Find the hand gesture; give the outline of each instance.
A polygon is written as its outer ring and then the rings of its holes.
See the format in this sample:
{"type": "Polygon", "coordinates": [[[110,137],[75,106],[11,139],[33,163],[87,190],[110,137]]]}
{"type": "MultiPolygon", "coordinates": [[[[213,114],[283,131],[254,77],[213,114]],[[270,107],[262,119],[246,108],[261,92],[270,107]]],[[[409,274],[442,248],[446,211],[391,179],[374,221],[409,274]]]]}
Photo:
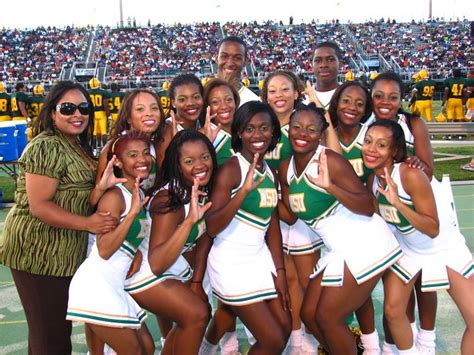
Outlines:
{"type": "Polygon", "coordinates": [[[208,195],[204,192],[199,190],[199,178],[195,177],[192,189],[189,212],[187,218],[190,218],[193,223],[195,223],[200,220],[211,206],[212,202],[207,202],[203,207],[199,203],[199,197],[208,195]]]}
{"type": "Polygon", "coordinates": [[[287,281],[286,274],[285,270],[281,269],[277,270],[277,275],[275,279],[274,280],[275,288],[282,305],[283,310],[286,311],[291,310],[291,306],[290,297],[288,290],[288,286],[287,281]]]}
{"type": "Polygon", "coordinates": [[[258,180],[254,180],[254,175],[256,167],[256,165],[259,159],[259,153],[256,153],[247,173],[246,176],[244,183],[242,187],[245,191],[249,192],[253,190],[264,180],[265,176],[265,175],[261,176],[258,180]]]}
{"type": "Polygon", "coordinates": [[[211,123],[212,119],[216,117],[217,115],[218,114],[211,115],[210,110],[211,112],[210,106],[208,106],[206,112],[205,124],[202,130],[202,134],[203,132],[212,143],[216,139],[217,135],[221,128],[221,124],[219,122],[218,125],[214,128],[213,128],[211,123]]]}
{"type": "Polygon", "coordinates": [[[129,213],[130,213],[134,215],[138,215],[141,210],[142,210],[144,205],[148,202],[150,196],[146,196],[143,200],[141,199],[140,188],[140,178],[136,177],[135,183],[132,192],[132,197],[130,209],[129,213]]]}
{"type": "Polygon", "coordinates": [[[111,160],[108,162],[106,167],[98,184],[97,183],[97,188],[102,191],[105,191],[110,188],[119,183],[123,183],[127,181],[127,179],[123,178],[117,178],[114,174],[113,167],[116,160],[116,155],[113,155],[111,160]]]}
{"type": "Polygon", "coordinates": [[[172,110],[170,110],[171,124],[171,128],[172,136],[173,138],[176,134],[178,130],[178,120],[174,111],[172,110]]]}
{"type": "Polygon", "coordinates": [[[306,87],[304,91],[305,93],[308,97],[309,101],[315,103],[316,106],[318,107],[322,107],[322,105],[320,101],[317,96],[316,91],[309,80],[307,80],[306,83],[306,87]]]}
{"type": "Polygon", "coordinates": [[[319,157],[319,160],[313,159],[309,164],[318,164],[318,168],[317,175],[311,174],[310,170],[307,171],[306,175],[311,182],[320,187],[326,190],[331,186],[331,182],[328,169],[327,156],[324,149],[322,150],[319,157]]]}
{"type": "Polygon", "coordinates": [[[377,188],[379,193],[383,195],[391,205],[398,209],[398,207],[397,207],[401,202],[399,198],[398,191],[398,187],[396,183],[394,182],[389,173],[387,168],[385,166],[384,171],[384,177],[386,181],[387,185],[387,191],[386,191],[382,188],[380,186],[377,188]]]}

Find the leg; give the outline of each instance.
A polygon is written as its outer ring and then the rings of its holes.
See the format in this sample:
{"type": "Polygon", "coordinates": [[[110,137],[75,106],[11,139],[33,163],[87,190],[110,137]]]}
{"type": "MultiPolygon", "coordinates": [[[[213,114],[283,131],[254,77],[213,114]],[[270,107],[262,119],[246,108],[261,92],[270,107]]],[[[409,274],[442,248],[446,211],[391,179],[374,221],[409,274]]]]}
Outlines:
{"type": "Polygon", "coordinates": [[[331,354],[357,354],[356,343],[352,334],[346,324],[345,320],[351,313],[360,308],[370,295],[383,273],[381,273],[359,285],[351,273],[345,264],[344,271],[343,287],[323,287],[316,312],[316,320],[321,330],[329,348],[331,354]]]}
{"type": "Polygon", "coordinates": [[[418,278],[415,284],[415,288],[419,314],[420,328],[426,330],[434,330],[435,328],[437,305],[437,292],[421,292],[421,278],[418,278]]]}
{"type": "Polygon", "coordinates": [[[157,315],[165,317],[176,322],[176,328],[175,333],[172,338],[174,341],[166,341],[162,354],[172,353],[183,354],[197,353],[203,337],[209,318],[208,307],[199,297],[190,290],[188,286],[177,280],[166,280],[145,291],[132,295],[135,300],[144,308],[152,312],[157,315]]]}
{"type": "Polygon", "coordinates": [[[413,348],[413,335],[406,312],[408,301],[413,289],[414,284],[419,275],[416,275],[407,285],[394,273],[389,269],[385,274],[383,279],[384,283],[384,316],[392,337],[399,350],[405,350],[413,348]]]}
{"type": "Polygon", "coordinates": [[[322,272],[315,278],[310,280],[304,296],[300,315],[303,322],[307,331],[311,332],[322,345],[326,349],[328,349],[325,342],[322,332],[318,325],[316,321],[316,310],[317,310],[322,288],[321,283],[323,274],[322,272]]]}
{"type": "Polygon", "coordinates": [[[26,317],[28,325],[28,339],[29,353],[55,355],[71,353],[72,349],[70,337],[72,328],[71,322],[66,320],[66,315],[68,300],[68,293],[69,287],[72,277],[54,277],[29,274],[31,273],[11,269],[12,275],[19,294],[20,298],[26,317]]]}
{"type": "Polygon", "coordinates": [[[461,352],[463,355],[472,353],[472,349],[474,349],[474,308],[472,300],[472,296],[474,293],[474,275],[472,275],[467,279],[456,272],[448,268],[448,275],[451,287],[448,292],[456,304],[466,324],[466,329],[463,335],[461,345],[461,352]]]}
{"type": "Polygon", "coordinates": [[[374,310],[371,294],[364,303],[355,313],[362,333],[365,334],[370,334],[375,331],[374,310]]]}
{"type": "Polygon", "coordinates": [[[235,327],[236,317],[233,312],[231,307],[225,304],[218,300],[218,307],[216,311],[213,316],[206,333],[206,338],[209,343],[216,345],[226,332],[235,331],[235,327]]]}
{"type": "MultiPolygon", "coordinates": [[[[263,301],[243,306],[233,306],[232,309],[254,336],[257,342],[249,349],[249,354],[281,354],[285,348],[291,325],[291,321],[288,313],[287,317],[286,331],[282,326],[281,322],[283,317],[279,314],[284,310],[280,312],[276,311],[277,304],[276,302],[280,303],[279,300],[274,300],[273,303],[263,301]]],[[[277,305],[281,308],[281,304],[277,305]]]]}
{"type": "Polygon", "coordinates": [[[153,354],[151,353],[147,353],[137,330],[128,328],[112,328],[89,323],[88,325],[91,331],[100,339],[111,346],[116,351],[118,355],[125,354],[153,354]]]}
{"type": "Polygon", "coordinates": [[[301,328],[301,320],[299,316],[304,293],[304,291],[300,283],[296,267],[293,259],[299,258],[297,256],[293,256],[286,254],[284,254],[285,263],[287,280],[288,284],[288,291],[290,296],[292,313],[292,329],[297,330],[301,328]]]}

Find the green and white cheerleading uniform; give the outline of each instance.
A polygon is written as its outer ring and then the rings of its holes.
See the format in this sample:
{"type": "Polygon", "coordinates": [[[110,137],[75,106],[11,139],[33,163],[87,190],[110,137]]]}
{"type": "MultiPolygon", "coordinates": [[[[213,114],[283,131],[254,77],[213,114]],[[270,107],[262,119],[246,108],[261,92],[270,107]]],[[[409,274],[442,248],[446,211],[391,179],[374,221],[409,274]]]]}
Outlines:
{"type": "MultiPolygon", "coordinates": [[[[414,228],[407,219],[378,192],[379,181],[376,176],[371,190],[377,198],[380,214],[391,227],[402,249],[404,254],[391,268],[404,282],[408,283],[420,270],[421,272],[422,291],[426,292],[449,288],[449,283],[447,271],[447,266],[468,279],[474,271],[472,255],[466,245],[465,240],[455,224],[450,223],[448,219],[442,217],[442,213],[446,216],[450,208],[435,196],[440,225],[440,233],[434,239],[414,228]]],[[[401,201],[411,209],[415,210],[411,197],[406,192],[403,187],[400,175],[400,163],[393,165],[391,177],[398,186],[398,194],[401,201]]]]}
{"type": "MultiPolygon", "coordinates": [[[[128,328],[140,328],[142,323],[146,318],[146,313],[133,299],[129,294],[124,291],[124,285],[127,273],[138,247],[150,232],[150,225],[146,216],[145,208],[134,219],[125,239],[119,249],[106,261],[100,257],[96,242],[93,246],[91,253],[79,268],[72,279],[69,290],[69,299],[66,319],[70,320],[96,324],[109,327],[128,328]]],[[[121,216],[121,221],[129,212],[131,207],[132,195],[121,183],[115,186],[120,189],[124,198],[126,207],[124,212],[121,216]]]]}
{"type": "Polygon", "coordinates": [[[362,151],[361,151],[364,140],[367,130],[368,126],[360,123],[359,131],[353,140],[350,144],[346,146],[342,141],[339,141],[340,145],[342,149],[342,154],[349,162],[352,166],[357,175],[363,184],[365,184],[372,170],[366,167],[363,162],[362,151]]]}
{"type": "MultiPolygon", "coordinates": [[[[186,241],[181,253],[170,267],[161,275],[155,275],[151,269],[148,261],[149,239],[148,235],[145,242],[140,246],[140,250],[143,256],[142,262],[139,271],[131,277],[125,281],[125,289],[128,293],[133,294],[142,292],[168,279],[173,279],[185,282],[189,280],[192,276],[193,272],[192,268],[182,254],[194,247],[198,238],[202,236],[206,230],[205,220],[203,218],[195,223],[186,241]]],[[[189,212],[190,203],[184,205],[185,213],[186,217],[189,212]]],[[[153,199],[159,191],[157,191],[150,200],[148,206],[148,210],[153,199]]],[[[151,218],[148,211],[148,216],[151,226],[151,218]]]]}
{"type": "MultiPolygon", "coordinates": [[[[320,237],[315,233],[301,220],[299,219],[291,226],[280,220],[280,227],[282,238],[283,251],[292,255],[299,255],[310,254],[323,247],[324,245],[320,237]]],[[[289,124],[281,126],[281,139],[273,151],[266,154],[264,158],[270,167],[277,170],[281,162],[291,156],[292,150],[289,140],[289,124]]]]}
{"type": "MultiPolygon", "coordinates": [[[[222,129],[218,132],[213,144],[217,158],[217,165],[220,166],[223,164],[235,154],[232,148],[231,143],[232,138],[230,133],[222,129]]],[[[211,124],[212,129],[216,129],[218,127],[212,123],[211,124]]]]}
{"type": "Polygon", "coordinates": [[[400,257],[402,253],[396,240],[389,228],[382,218],[376,214],[369,217],[353,213],[339,202],[336,198],[323,189],[311,182],[307,175],[317,177],[319,168],[317,162],[321,153],[325,148],[319,145],[315,153],[301,175],[297,175],[294,164],[294,158],[291,159],[288,170],[287,179],[289,186],[289,201],[292,212],[307,223],[322,239],[328,251],[319,260],[311,277],[312,279],[323,271],[322,286],[342,286],[343,282],[344,262],[359,285],[391,266],[400,257]]]}
{"type": "MultiPolygon", "coordinates": [[[[264,300],[276,298],[277,295],[272,275],[276,275],[274,263],[265,239],[266,233],[271,221],[271,216],[278,203],[278,196],[273,174],[268,165],[264,161],[264,172],[255,171],[254,175],[255,179],[266,176],[259,186],[248,194],[234,217],[226,228],[215,237],[213,245],[208,256],[207,270],[210,278],[214,295],[224,303],[232,305],[242,305],[254,303],[264,300]]],[[[242,187],[251,164],[238,152],[232,159],[237,159],[240,167],[241,179],[239,186],[232,191],[233,198],[242,187]]]]}

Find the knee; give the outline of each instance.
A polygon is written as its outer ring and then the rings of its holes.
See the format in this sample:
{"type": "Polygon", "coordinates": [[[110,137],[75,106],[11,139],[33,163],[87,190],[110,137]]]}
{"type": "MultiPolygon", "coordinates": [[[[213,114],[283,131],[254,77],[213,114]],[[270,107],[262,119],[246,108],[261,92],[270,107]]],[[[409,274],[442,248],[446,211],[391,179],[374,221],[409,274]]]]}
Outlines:
{"type": "Polygon", "coordinates": [[[399,302],[393,302],[389,300],[385,300],[384,305],[384,315],[386,319],[389,323],[406,314],[406,306],[405,308],[401,306],[399,302]]]}
{"type": "Polygon", "coordinates": [[[336,314],[337,313],[332,310],[324,309],[324,307],[320,307],[317,311],[315,317],[315,321],[319,328],[323,329],[323,328],[329,324],[337,322],[337,321],[342,318],[336,314]]]}
{"type": "Polygon", "coordinates": [[[285,349],[286,345],[289,335],[285,335],[283,329],[279,329],[278,331],[274,329],[272,332],[267,333],[264,339],[257,339],[257,341],[261,343],[261,347],[264,349],[268,349],[270,353],[283,353],[284,349],[285,349]]]}
{"type": "Polygon", "coordinates": [[[189,313],[186,318],[187,322],[188,325],[193,326],[201,327],[205,328],[207,325],[210,319],[210,315],[209,310],[207,306],[204,302],[200,302],[200,303],[195,305],[195,307],[192,307],[192,312],[189,313]]]}

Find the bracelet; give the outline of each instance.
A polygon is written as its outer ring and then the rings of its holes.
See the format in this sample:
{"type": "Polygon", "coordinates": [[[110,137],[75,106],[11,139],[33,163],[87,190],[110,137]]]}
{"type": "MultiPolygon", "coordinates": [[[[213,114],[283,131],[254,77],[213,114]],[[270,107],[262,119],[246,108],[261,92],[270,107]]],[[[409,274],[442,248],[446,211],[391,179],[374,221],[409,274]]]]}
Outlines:
{"type": "Polygon", "coordinates": [[[190,283],[202,283],[202,280],[198,281],[191,280],[190,283]]]}
{"type": "Polygon", "coordinates": [[[280,268],[276,268],[276,272],[280,271],[278,270],[284,270],[282,271],[286,272],[286,268],[282,267],[278,267],[280,268]]]}

